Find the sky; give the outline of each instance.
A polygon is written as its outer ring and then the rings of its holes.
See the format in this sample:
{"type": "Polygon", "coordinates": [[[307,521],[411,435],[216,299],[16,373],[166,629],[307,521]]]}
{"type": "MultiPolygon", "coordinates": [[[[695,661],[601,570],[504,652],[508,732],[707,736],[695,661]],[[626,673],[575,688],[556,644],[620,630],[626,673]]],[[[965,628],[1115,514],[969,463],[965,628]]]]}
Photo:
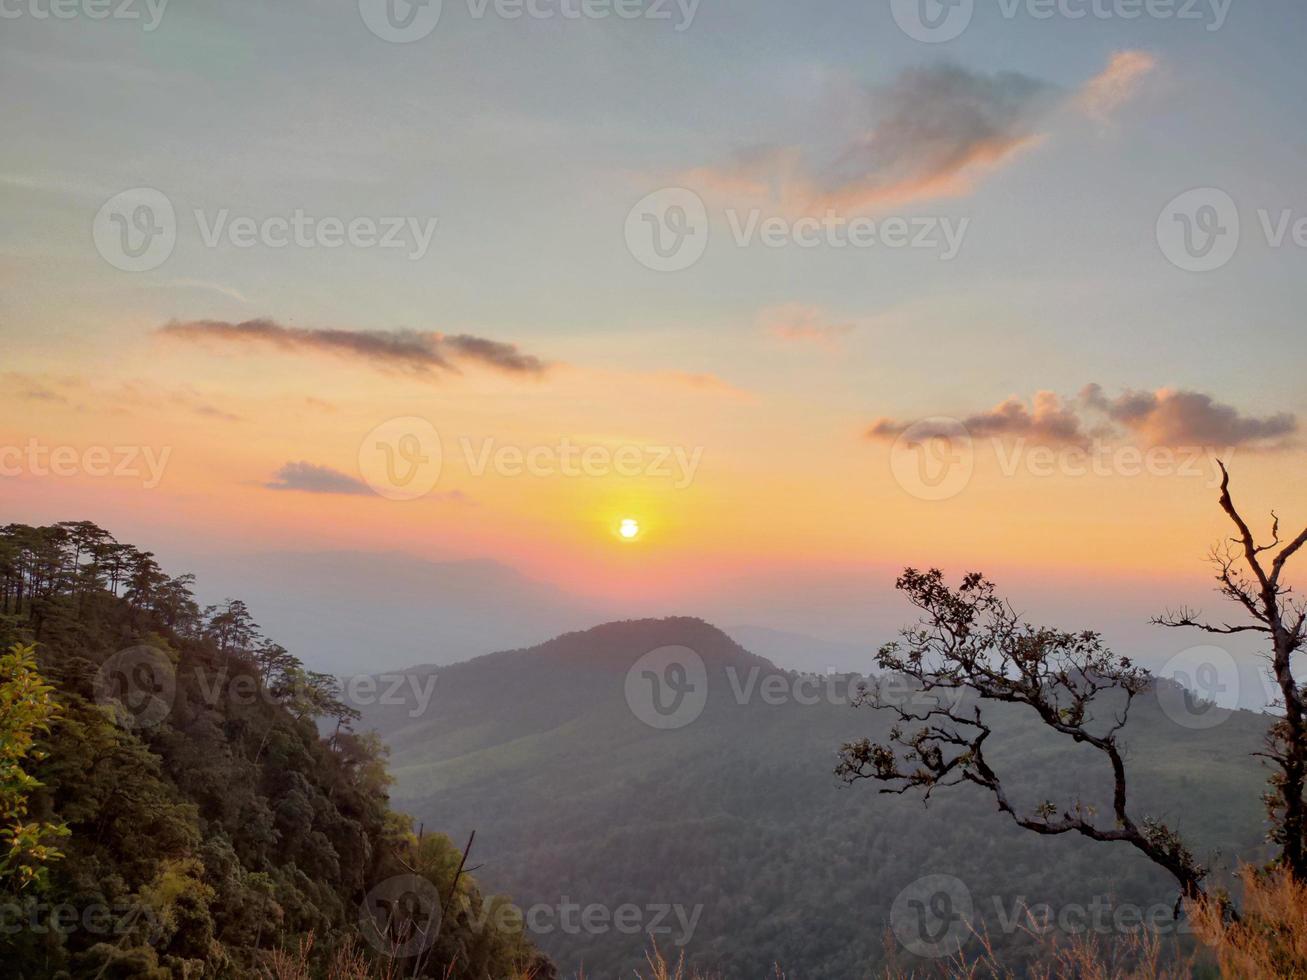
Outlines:
{"type": "Polygon", "coordinates": [[[983,569],[1034,610],[1119,632],[1161,658],[1203,638],[1141,637],[1146,611],[1185,601],[1215,608],[1204,555],[1228,530],[1216,505],[1215,458],[1225,458],[1246,513],[1307,524],[1300,420],[1307,416],[1300,331],[1307,239],[1301,53],[1307,10],[1295,0],[971,0],[835,4],[734,0],[603,0],[319,2],[0,0],[0,452],[5,520],[89,519],[187,569],[267,552],[398,553],[438,561],[488,558],[616,613],[695,613],[848,642],[888,620],[896,568],[983,569]]]}

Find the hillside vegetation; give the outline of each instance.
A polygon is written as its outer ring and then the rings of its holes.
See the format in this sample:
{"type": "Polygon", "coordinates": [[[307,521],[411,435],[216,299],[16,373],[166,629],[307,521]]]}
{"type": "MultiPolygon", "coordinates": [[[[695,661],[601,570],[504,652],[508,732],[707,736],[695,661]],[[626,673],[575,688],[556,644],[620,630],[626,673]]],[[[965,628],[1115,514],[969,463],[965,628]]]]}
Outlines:
{"type": "Polygon", "coordinates": [[[342,956],[370,974],[478,978],[553,974],[519,928],[478,920],[484,901],[474,881],[459,870],[461,852],[443,834],[414,834],[410,821],[390,808],[384,754],[377,738],[352,731],[355,714],[331,678],[309,671],[291,654],[262,636],[241,601],[201,610],[192,596],[190,577],[168,577],[152,558],[89,523],[37,528],[13,524],[0,529],[0,650],[12,650],[0,671],[0,714],[7,753],[0,810],[9,858],[0,868],[0,959],[5,977],[244,977],[285,973],[289,961],[311,971],[342,956]],[[372,915],[392,898],[411,902],[416,878],[450,900],[444,922],[401,949],[398,919],[372,915]],[[33,737],[29,746],[15,736],[22,729],[33,737]]]}

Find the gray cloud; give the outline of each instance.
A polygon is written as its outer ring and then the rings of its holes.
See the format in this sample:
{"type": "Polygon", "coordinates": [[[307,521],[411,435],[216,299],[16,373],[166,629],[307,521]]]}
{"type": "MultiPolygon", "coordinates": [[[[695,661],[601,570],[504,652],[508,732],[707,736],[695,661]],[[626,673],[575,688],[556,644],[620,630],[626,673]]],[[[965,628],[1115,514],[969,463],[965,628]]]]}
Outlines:
{"type": "MultiPolygon", "coordinates": [[[[960,420],[970,435],[976,438],[1011,436],[1026,437],[1047,445],[1085,445],[1087,436],[1074,409],[1053,392],[1037,392],[1029,408],[1020,398],[1010,398],[988,411],[970,415],[960,420]]],[[[871,439],[895,439],[912,424],[882,417],[874,420],[864,434],[871,439]]],[[[915,431],[923,438],[939,435],[956,434],[956,424],[947,420],[935,426],[924,425],[915,431]]]]}
{"type": "Polygon", "coordinates": [[[983,73],[948,63],[904,70],[886,87],[868,87],[843,97],[842,114],[852,117],[856,131],[833,134],[827,160],[815,159],[799,145],[765,145],[742,152],[726,165],[699,168],[682,175],[687,184],[731,197],[768,198],[790,212],[859,211],[969,194],[979,174],[1007,163],[1023,147],[1035,144],[1046,135],[1053,117],[1068,110],[1103,121],[1128,101],[1157,64],[1153,56],[1135,50],[1114,54],[1105,69],[1072,92],[1016,72],[983,73]]]}
{"type": "MultiPolygon", "coordinates": [[[[1289,438],[1299,430],[1296,416],[1283,412],[1263,417],[1249,416],[1200,392],[1162,388],[1155,391],[1126,390],[1110,399],[1096,383],[1084,387],[1077,401],[1065,401],[1053,392],[1037,392],[1029,407],[1022,399],[1013,397],[986,411],[958,419],[973,438],[1023,437],[1048,446],[1085,446],[1093,436],[1114,438],[1129,434],[1148,446],[1229,448],[1238,447],[1269,450],[1287,448],[1289,438]]],[[[872,440],[894,440],[915,423],[883,417],[874,420],[864,433],[872,440]]],[[[916,422],[914,432],[922,438],[955,435],[957,422],[948,418],[936,424],[916,422]]]]}
{"type": "Polygon", "coordinates": [[[365,483],[349,475],[328,467],[302,461],[287,463],[278,470],[272,482],[264,484],[267,489],[296,491],[323,494],[367,494],[372,493],[365,483]]]}
{"type": "Polygon", "coordinates": [[[818,177],[818,187],[827,194],[874,197],[925,189],[949,181],[973,163],[996,162],[1036,134],[1035,126],[1053,105],[1053,86],[1013,71],[987,75],[948,64],[906,70],[888,88],[874,95],[883,117],[866,136],[847,148],[836,162],[818,177]]]}
{"type": "Polygon", "coordinates": [[[1108,398],[1098,384],[1090,384],[1082,391],[1081,398],[1086,405],[1137,434],[1152,445],[1254,446],[1262,448],[1279,448],[1279,444],[1298,431],[1297,418],[1291,414],[1282,412],[1262,417],[1242,415],[1235,407],[1217,402],[1209,395],[1192,391],[1163,389],[1153,392],[1127,389],[1114,398],[1108,398]]]}
{"type": "Polygon", "coordinates": [[[163,335],[186,340],[262,344],[290,352],[319,352],[363,360],[375,366],[425,376],[440,372],[459,373],[458,362],[476,362],[510,374],[538,375],[546,370],[547,365],[537,357],[520,352],[515,345],[464,334],[450,336],[436,332],[397,331],[366,331],[326,328],[287,327],[266,317],[237,323],[209,320],[168,323],[158,331],[163,335]]]}
{"type": "Polygon", "coordinates": [[[537,357],[521,353],[515,345],[464,334],[443,338],[443,342],[462,356],[509,372],[542,373],[547,366],[537,357]]]}

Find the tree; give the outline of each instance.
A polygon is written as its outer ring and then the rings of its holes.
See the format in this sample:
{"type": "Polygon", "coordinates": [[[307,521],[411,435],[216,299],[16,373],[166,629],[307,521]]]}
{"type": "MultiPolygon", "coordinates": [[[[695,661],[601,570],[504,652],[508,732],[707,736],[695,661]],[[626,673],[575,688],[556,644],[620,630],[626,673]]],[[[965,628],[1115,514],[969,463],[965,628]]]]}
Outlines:
{"type": "Polygon", "coordinates": [[[1278,771],[1270,779],[1271,788],[1265,797],[1272,825],[1270,839],[1281,848],[1279,862],[1298,882],[1307,882],[1307,814],[1304,803],[1304,786],[1307,781],[1307,688],[1295,679],[1292,660],[1307,638],[1307,606],[1284,581],[1283,574],[1288,561],[1307,543],[1307,528],[1286,544],[1281,545],[1279,519],[1272,511],[1271,542],[1259,546],[1250,528],[1234,504],[1229,489],[1229,475],[1223,464],[1219,504],[1236,528],[1236,536],[1214,547],[1209,557],[1217,569],[1218,592],[1241,607],[1252,622],[1234,624],[1206,622],[1197,611],[1183,607],[1154,619],[1154,623],[1173,628],[1195,628],[1211,634],[1231,635],[1248,632],[1265,634],[1270,644],[1270,670],[1280,695],[1276,706],[1283,714],[1268,731],[1264,755],[1278,771]]]}
{"type": "Polygon", "coordinates": [[[1174,831],[1150,816],[1137,817],[1130,811],[1126,772],[1119,738],[1135,698],[1152,683],[1146,671],[1106,648],[1095,632],[1072,633],[1023,623],[1010,605],[996,595],[995,585],[978,573],[967,574],[956,591],[948,586],[938,568],[924,573],[909,567],[895,584],[923,614],[916,625],[901,631],[902,641],[883,645],[876,658],[879,669],[908,678],[921,694],[909,702],[885,694],[882,684],[865,685],[855,703],[891,708],[912,731],[896,725],[886,745],[864,739],[843,745],[837,775],[850,783],[867,778],[888,784],[882,794],[921,790],[927,800],[937,787],[971,784],[990,792],[998,808],[1022,828],[1044,835],[1078,834],[1097,841],[1128,843],[1176,878],[1183,899],[1203,899],[1205,871],[1174,831]],[[1100,752],[1111,770],[1112,790],[1111,814],[1100,819],[1092,806],[1079,798],[1060,805],[1048,800],[1027,810],[1011,799],[1001,776],[985,753],[993,729],[986,708],[993,702],[1029,708],[1049,730],[1100,752]]]}
{"type": "Polygon", "coordinates": [[[68,835],[63,825],[27,820],[29,797],[42,784],[23,768],[26,760],[41,761],[42,753],[34,747],[37,737],[47,732],[59,709],[52,696],[54,690],[37,671],[33,646],[14,646],[0,658],[0,846],[0,886],[18,891],[43,880],[46,864],[63,856],[50,842],[51,838],[68,835]]]}

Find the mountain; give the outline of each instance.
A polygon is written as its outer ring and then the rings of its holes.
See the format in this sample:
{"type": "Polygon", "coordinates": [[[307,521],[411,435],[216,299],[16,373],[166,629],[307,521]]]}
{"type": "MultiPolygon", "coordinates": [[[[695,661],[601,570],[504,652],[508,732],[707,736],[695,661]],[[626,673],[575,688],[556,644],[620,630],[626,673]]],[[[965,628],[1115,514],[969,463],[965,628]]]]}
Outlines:
{"type": "MultiPolygon", "coordinates": [[[[1092,908],[1096,895],[1116,909],[1138,907],[1166,919],[1176,897],[1172,882],[1130,848],[1069,837],[1043,838],[1017,829],[981,791],[962,786],[937,792],[928,809],[916,798],[879,795],[872,784],[843,785],[832,774],[843,741],[887,733],[885,714],[847,705],[850,676],[824,678],[785,671],[700,619],[676,618],[611,623],[544,643],[414,675],[433,692],[430,700],[364,708],[363,725],[375,726],[390,746],[396,805],[460,838],[475,829],[479,879],[536,913],[531,939],[555,958],[564,977],[581,967],[594,979],[632,975],[650,941],[730,980],[755,980],[780,963],[788,977],[844,980],[871,975],[882,961],[891,908],[905,887],[930,874],[956,879],[1007,963],[1033,954],[1014,926],[1020,904],[1051,903],[1055,909],[1092,908]],[[560,909],[634,907],[627,931],[599,923],[568,928],[560,909]]],[[[1137,701],[1127,730],[1133,809],[1176,826],[1200,856],[1219,852],[1218,868],[1261,852],[1264,824],[1258,799],[1264,774],[1248,757],[1259,748],[1267,719],[1251,712],[1232,712],[1218,728],[1183,728],[1151,694],[1137,701]]],[[[996,732],[990,753],[1001,765],[1015,801],[1031,811],[1045,799],[1106,804],[1110,785],[1097,753],[1061,744],[1035,719],[1008,709],[995,712],[996,732]]]]}

